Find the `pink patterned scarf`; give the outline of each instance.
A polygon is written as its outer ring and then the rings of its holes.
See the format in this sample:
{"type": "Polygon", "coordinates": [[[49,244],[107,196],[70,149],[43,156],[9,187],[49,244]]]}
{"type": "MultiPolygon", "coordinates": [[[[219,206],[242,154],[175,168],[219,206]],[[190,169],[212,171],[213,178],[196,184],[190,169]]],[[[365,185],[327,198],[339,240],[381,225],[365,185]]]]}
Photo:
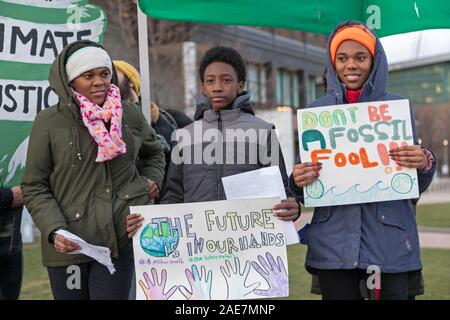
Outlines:
{"type": "Polygon", "coordinates": [[[121,128],[122,120],[122,113],[123,113],[119,88],[112,83],[109,88],[106,100],[102,107],[94,103],[82,95],[75,91],[74,90],[75,95],[79,102],[83,122],[98,145],[98,150],[96,162],[102,162],[110,160],[122,154],[126,153],[126,145],[122,138],[122,132],[121,128]],[[105,124],[111,120],[110,131],[107,130],[105,124]]]}

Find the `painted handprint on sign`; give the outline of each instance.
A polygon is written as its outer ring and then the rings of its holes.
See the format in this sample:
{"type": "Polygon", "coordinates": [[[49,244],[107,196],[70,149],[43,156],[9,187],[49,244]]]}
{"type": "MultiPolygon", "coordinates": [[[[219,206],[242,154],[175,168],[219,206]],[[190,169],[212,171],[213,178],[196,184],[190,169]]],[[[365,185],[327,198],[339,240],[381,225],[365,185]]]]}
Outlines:
{"type": "Polygon", "coordinates": [[[288,296],[288,274],[281,257],[277,257],[277,261],[275,261],[272,255],[268,251],[266,254],[267,261],[260,255],[258,255],[258,259],[261,265],[254,261],[252,263],[253,268],[268,282],[269,288],[266,290],[255,289],[254,292],[257,295],[270,297],[272,296],[276,296],[280,297],[284,296],[288,296]]]}
{"type": "Polygon", "coordinates": [[[240,260],[236,257],[234,259],[234,269],[229,260],[225,260],[226,268],[222,266],[220,268],[223,275],[226,281],[227,287],[227,299],[241,299],[251,293],[260,286],[259,282],[254,283],[248,286],[244,285],[248,277],[251,268],[249,260],[245,264],[244,270],[241,272],[240,260]]]}
{"type": "Polygon", "coordinates": [[[164,293],[165,288],[167,279],[167,273],[165,269],[162,270],[161,275],[161,282],[158,281],[158,274],[155,268],[151,268],[152,280],[145,271],[143,274],[146,284],[141,280],[139,280],[139,284],[143,291],[148,301],[149,300],[166,300],[170,298],[174,294],[177,289],[177,286],[174,286],[164,293]]]}
{"type": "Polygon", "coordinates": [[[196,265],[192,265],[192,271],[189,269],[185,269],[185,273],[191,289],[190,291],[184,286],[180,285],[178,287],[181,293],[189,300],[211,300],[212,278],[213,278],[211,269],[206,274],[206,270],[204,266],[201,267],[201,272],[200,274],[196,265]]]}

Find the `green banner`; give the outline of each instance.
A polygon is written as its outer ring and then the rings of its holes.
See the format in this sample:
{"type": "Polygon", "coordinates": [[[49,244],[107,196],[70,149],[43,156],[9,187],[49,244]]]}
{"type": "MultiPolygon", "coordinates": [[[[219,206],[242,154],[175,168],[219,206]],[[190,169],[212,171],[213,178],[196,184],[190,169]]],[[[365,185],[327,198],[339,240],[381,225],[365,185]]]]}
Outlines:
{"type": "Polygon", "coordinates": [[[102,43],[106,29],[106,16],[100,8],[89,4],[87,0],[63,0],[55,1],[33,0],[0,0],[0,137],[0,183],[9,187],[20,184],[25,166],[29,135],[35,115],[45,108],[55,104],[58,99],[49,86],[48,75],[51,64],[57,55],[67,44],[80,39],[87,39],[102,43]]]}
{"type": "Polygon", "coordinates": [[[294,29],[316,33],[328,34],[341,22],[351,19],[364,22],[381,37],[396,34],[428,29],[445,28],[450,28],[450,0],[444,0],[302,0],[229,0],[225,1],[219,0],[139,0],[140,7],[147,15],[161,19],[201,23],[258,26],[294,29]]]}

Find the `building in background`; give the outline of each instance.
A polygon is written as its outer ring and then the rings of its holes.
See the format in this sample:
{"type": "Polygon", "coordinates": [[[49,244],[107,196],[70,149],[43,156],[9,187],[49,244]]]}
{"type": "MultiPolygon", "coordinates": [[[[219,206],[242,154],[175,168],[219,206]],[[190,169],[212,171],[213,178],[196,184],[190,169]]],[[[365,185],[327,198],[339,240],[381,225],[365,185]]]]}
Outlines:
{"type": "MultiPolygon", "coordinates": [[[[192,116],[194,112],[196,95],[200,87],[197,67],[200,59],[209,48],[219,45],[232,47],[238,50],[246,61],[248,70],[247,79],[247,88],[251,93],[255,108],[273,108],[278,105],[286,105],[296,108],[303,107],[317,96],[316,83],[322,76],[325,66],[325,56],[326,36],[293,30],[221,25],[195,24],[160,20],[149,18],[148,22],[151,88],[152,101],[181,110],[192,116]]],[[[137,34],[136,1],[128,0],[109,1],[101,0],[92,1],[107,13],[108,27],[105,39],[105,46],[115,59],[124,59],[138,66],[138,47],[137,34]]]]}
{"type": "MultiPolygon", "coordinates": [[[[292,118],[292,126],[276,124],[279,130],[295,130],[290,133],[281,132],[280,136],[287,137],[283,150],[288,155],[287,164],[292,160],[291,155],[298,154],[298,141],[295,109],[305,106],[311,101],[325,94],[322,77],[325,68],[327,36],[313,34],[294,30],[237,26],[198,24],[159,20],[148,18],[148,34],[150,58],[151,98],[162,106],[180,110],[192,117],[195,111],[196,96],[201,88],[197,71],[199,61],[208,48],[218,45],[230,46],[239,50],[248,65],[247,88],[251,93],[255,111],[259,115],[275,122],[292,118]],[[291,109],[293,117],[288,117],[286,106],[291,109]]],[[[450,131],[450,56],[444,47],[429,44],[437,42],[419,33],[387,37],[382,39],[391,62],[388,89],[409,98],[413,107],[421,141],[424,146],[430,146],[435,152],[439,160],[438,175],[448,175],[448,167],[450,131]],[[402,37],[402,46],[398,46],[398,37],[402,37]]],[[[138,67],[138,56],[136,0],[91,0],[106,12],[108,20],[108,27],[105,39],[105,46],[116,58],[128,60],[138,67]]],[[[439,44],[446,42],[441,34],[439,44]]]]}
{"type": "Polygon", "coordinates": [[[450,138],[450,54],[447,53],[404,62],[396,63],[390,65],[390,71],[388,89],[393,92],[397,93],[408,98],[412,106],[416,120],[420,141],[423,146],[429,146],[436,153],[438,160],[438,166],[437,171],[440,176],[449,176],[449,149],[448,145],[450,138]]]}
{"type": "MultiPolygon", "coordinates": [[[[296,114],[295,109],[304,107],[325,92],[320,89],[326,61],[326,36],[313,34],[294,30],[222,25],[196,24],[161,20],[148,18],[148,27],[151,94],[151,99],[163,107],[176,109],[185,112],[188,116],[194,117],[197,94],[202,89],[198,74],[198,65],[204,53],[210,48],[218,45],[233,47],[240,52],[247,64],[247,90],[251,93],[252,101],[256,114],[274,123],[279,131],[279,135],[287,166],[290,172],[295,156],[298,152],[296,114]],[[291,123],[285,125],[286,120],[291,123]]],[[[136,1],[132,0],[107,1],[103,0],[91,0],[106,12],[108,20],[108,27],[105,37],[105,46],[115,59],[124,59],[138,67],[138,42],[136,8],[136,1]]]]}

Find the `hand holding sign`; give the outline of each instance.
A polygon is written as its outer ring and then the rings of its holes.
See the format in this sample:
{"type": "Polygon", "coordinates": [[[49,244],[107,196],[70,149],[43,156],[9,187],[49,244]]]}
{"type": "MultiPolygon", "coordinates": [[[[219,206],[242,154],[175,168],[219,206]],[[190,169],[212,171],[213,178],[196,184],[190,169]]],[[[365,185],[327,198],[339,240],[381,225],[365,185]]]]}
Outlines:
{"type": "Polygon", "coordinates": [[[294,166],[293,175],[294,183],[296,187],[301,188],[314,181],[319,177],[319,173],[322,168],[322,164],[320,162],[316,163],[308,162],[297,164],[294,166]]]}
{"type": "Polygon", "coordinates": [[[128,237],[131,238],[132,238],[137,231],[142,225],[142,222],[144,219],[141,215],[137,214],[130,214],[126,216],[127,229],[128,237]]]}
{"type": "Polygon", "coordinates": [[[299,204],[294,197],[289,197],[289,198],[281,200],[281,202],[273,206],[272,208],[274,216],[275,216],[281,220],[288,221],[294,221],[299,218],[300,214],[300,208],[299,204]]]}
{"type": "Polygon", "coordinates": [[[395,161],[397,165],[408,168],[419,169],[424,169],[428,163],[427,158],[423,151],[421,147],[417,145],[410,146],[404,146],[392,149],[388,152],[391,159],[395,161]]]}

